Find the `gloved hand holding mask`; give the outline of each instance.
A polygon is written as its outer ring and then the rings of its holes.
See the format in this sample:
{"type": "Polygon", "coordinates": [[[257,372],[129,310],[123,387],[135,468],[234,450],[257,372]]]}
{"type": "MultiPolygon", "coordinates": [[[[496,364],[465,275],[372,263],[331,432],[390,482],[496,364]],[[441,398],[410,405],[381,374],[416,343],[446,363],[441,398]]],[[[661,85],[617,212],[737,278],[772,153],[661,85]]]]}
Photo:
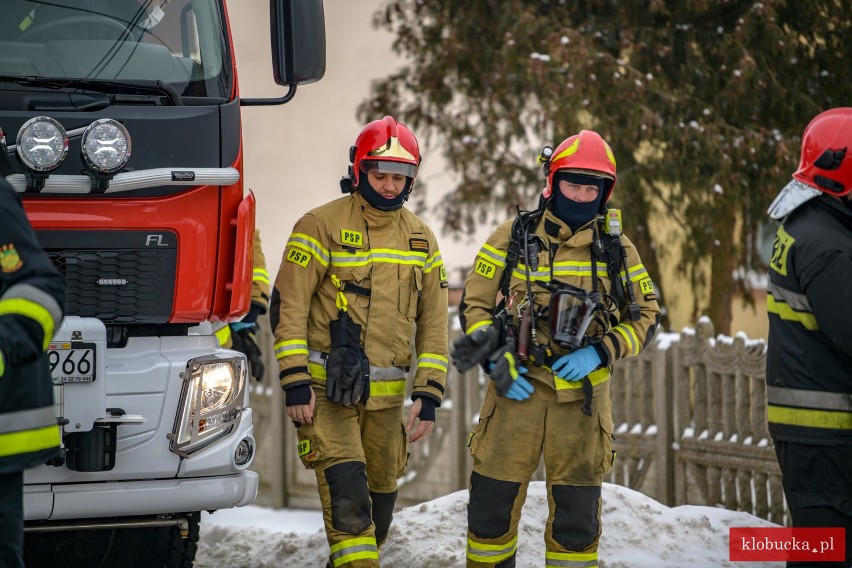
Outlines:
{"type": "Polygon", "coordinates": [[[499,330],[490,324],[477,329],[470,334],[462,336],[454,341],[451,356],[452,361],[457,370],[462,374],[472,367],[485,361],[498,347],[499,335],[499,330]]]}
{"type": "Polygon", "coordinates": [[[508,337],[504,346],[492,353],[488,360],[488,372],[500,395],[515,400],[522,401],[527,399],[534,390],[533,386],[523,375],[528,371],[525,367],[518,365],[515,355],[515,349],[516,343],[514,338],[508,337]]]}
{"type": "Polygon", "coordinates": [[[353,322],[347,312],[339,311],[339,319],[329,322],[332,347],[326,362],[326,396],[335,403],[349,405],[367,401],[369,395],[369,383],[370,373],[368,360],[360,344],[360,338],[361,326],[353,322]]]}

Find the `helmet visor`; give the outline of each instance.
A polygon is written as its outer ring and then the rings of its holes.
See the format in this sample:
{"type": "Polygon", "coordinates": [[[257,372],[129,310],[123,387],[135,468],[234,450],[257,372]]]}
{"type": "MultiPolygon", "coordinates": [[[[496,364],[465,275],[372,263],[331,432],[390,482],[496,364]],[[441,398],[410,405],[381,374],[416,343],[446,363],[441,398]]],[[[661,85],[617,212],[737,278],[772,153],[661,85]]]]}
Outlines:
{"type": "Polygon", "coordinates": [[[400,174],[408,177],[414,179],[417,173],[417,166],[402,162],[383,160],[366,160],[362,162],[362,169],[366,172],[376,170],[381,173],[392,174],[400,174]]]}

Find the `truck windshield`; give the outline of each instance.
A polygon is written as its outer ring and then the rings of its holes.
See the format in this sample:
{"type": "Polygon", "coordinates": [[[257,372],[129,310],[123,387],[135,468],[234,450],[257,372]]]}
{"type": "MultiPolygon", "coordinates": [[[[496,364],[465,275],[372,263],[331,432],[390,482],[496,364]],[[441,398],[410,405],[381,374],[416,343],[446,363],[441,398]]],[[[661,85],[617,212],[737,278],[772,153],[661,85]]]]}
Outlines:
{"type": "MultiPolygon", "coordinates": [[[[232,92],[232,77],[229,46],[220,0],[0,0],[0,76],[14,77],[86,80],[64,84],[60,81],[51,83],[76,90],[86,90],[88,85],[102,93],[105,88],[95,88],[95,82],[161,82],[173,87],[180,97],[208,97],[229,100],[232,92]]],[[[7,81],[3,84],[26,88],[40,85],[38,81],[7,81]]]]}

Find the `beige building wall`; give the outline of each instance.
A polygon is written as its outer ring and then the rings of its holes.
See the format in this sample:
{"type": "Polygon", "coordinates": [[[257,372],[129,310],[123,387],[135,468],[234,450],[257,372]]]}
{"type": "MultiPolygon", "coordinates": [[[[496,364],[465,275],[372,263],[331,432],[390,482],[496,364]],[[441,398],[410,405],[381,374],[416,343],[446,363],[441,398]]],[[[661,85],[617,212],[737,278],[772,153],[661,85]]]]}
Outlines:
{"type": "MultiPolygon", "coordinates": [[[[671,331],[680,331],[685,327],[695,327],[697,318],[704,314],[693,315],[694,296],[705,297],[709,294],[707,288],[695,290],[686,277],[676,270],[681,259],[680,244],[685,237],[684,231],[673,219],[662,200],[655,203],[655,221],[651,232],[661,269],[660,284],[663,294],[660,301],[667,311],[670,323],[671,331]]],[[[766,312],[766,288],[760,288],[753,291],[754,305],[748,306],[740,296],[733,299],[731,332],[733,336],[739,331],[752,339],[766,339],[768,335],[768,320],[766,312]]]]}
{"type": "MultiPolygon", "coordinates": [[[[307,210],[340,196],[339,179],[347,173],[349,149],[363,124],[355,117],[356,107],[367,97],[371,81],[390,74],[402,64],[392,50],[392,34],[372,27],[372,16],[382,4],[382,0],[324,0],[327,47],[327,65],[325,77],[319,82],[299,87],[293,100],[282,106],[251,106],[242,108],[245,173],[245,185],[253,190],[258,200],[257,226],[261,231],[264,251],[272,278],[277,272],[286,241],[295,222],[307,210]]],[[[277,97],[284,95],[285,89],[274,84],[269,44],[268,0],[227,0],[231,21],[242,97],[277,97]]],[[[418,178],[428,189],[416,188],[410,204],[426,198],[427,205],[436,204],[451,185],[452,179],[437,151],[425,145],[421,148],[423,161],[418,178]]],[[[481,242],[479,238],[464,242],[455,241],[440,233],[440,220],[434,214],[423,214],[424,219],[435,229],[449,273],[454,274],[470,264],[481,242]]]]}

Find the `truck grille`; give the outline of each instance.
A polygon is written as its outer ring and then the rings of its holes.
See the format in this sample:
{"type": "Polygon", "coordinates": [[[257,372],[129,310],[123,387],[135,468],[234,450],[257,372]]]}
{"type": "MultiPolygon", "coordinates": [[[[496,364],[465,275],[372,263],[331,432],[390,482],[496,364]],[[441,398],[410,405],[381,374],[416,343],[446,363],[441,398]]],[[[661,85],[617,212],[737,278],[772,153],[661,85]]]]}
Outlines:
{"type": "Polygon", "coordinates": [[[148,246],[150,232],[127,231],[44,231],[38,233],[39,240],[53,263],[64,276],[66,285],[66,314],[98,318],[105,323],[120,324],[141,324],[164,323],[168,321],[173,305],[177,256],[176,237],[173,233],[161,234],[154,246],[148,246]],[[61,241],[65,246],[56,247],[61,241]],[[103,247],[108,242],[111,248],[103,247]]]}

